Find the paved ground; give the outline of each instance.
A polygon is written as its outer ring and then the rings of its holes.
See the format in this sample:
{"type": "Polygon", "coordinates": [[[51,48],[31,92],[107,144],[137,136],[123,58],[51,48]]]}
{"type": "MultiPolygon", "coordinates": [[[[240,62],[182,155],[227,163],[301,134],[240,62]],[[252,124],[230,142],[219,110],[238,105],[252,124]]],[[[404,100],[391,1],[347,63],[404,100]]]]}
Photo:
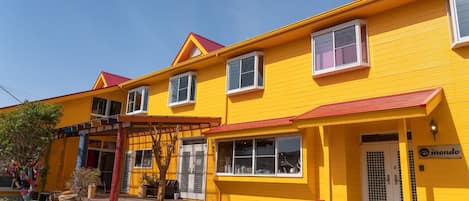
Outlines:
{"type": "MultiPolygon", "coordinates": [[[[126,194],[121,194],[119,197],[119,201],[151,201],[149,200],[155,201],[156,199],[155,197],[145,198],[139,198],[134,196],[130,196],[126,194]]],[[[109,194],[98,194],[97,193],[96,198],[89,200],[92,201],[108,201],[109,199],[109,194]]],[[[165,201],[173,201],[173,199],[165,199],[165,201]]],[[[179,200],[182,201],[182,199],[179,200]]]]}

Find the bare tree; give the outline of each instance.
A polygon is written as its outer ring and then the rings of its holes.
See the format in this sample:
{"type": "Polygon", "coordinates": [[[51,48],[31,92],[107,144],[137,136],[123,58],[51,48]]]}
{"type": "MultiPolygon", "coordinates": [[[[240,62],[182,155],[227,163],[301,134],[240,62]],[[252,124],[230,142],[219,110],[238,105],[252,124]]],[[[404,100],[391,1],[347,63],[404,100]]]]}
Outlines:
{"type": "Polygon", "coordinates": [[[159,178],[157,190],[157,201],[164,201],[166,188],[166,177],[167,171],[171,161],[171,157],[174,151],[174,150],[179,132],[179,125],[175,128],[175,132],[163,133],[161,127],[153,126],[150,129],[150,134],[152,138],[153,145],[152,146],[154,155],[159,171],[159,178]],[[170,141],[162,139],[164,134],[168,134],[169,140],[170,141]]]}

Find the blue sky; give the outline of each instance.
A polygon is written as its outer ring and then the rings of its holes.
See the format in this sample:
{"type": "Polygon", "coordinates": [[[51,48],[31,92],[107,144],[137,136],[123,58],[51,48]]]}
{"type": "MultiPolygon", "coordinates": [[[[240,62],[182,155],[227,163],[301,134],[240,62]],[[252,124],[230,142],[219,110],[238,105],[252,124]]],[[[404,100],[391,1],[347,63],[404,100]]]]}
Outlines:
{"type": "MultiPolygon", "coordinates": [[[[233,44],[344,4],[351,0],[297,0],[293,1],[277,0],[223,0],[185,0],[159,1],[141,0],[137,1],[127,0],[85,0],[75,1],[51,0],[31,1],[1,0],[0,5],[0,84],[22,100],[34,100],[76,92],[90,89],[98,74],[102,70],[134,78],[170,65],[188,33],[192,31],[225,45],[233,44]]],[[[18,103],[12,98],[0,90],[0,107],[18,103]]]]}

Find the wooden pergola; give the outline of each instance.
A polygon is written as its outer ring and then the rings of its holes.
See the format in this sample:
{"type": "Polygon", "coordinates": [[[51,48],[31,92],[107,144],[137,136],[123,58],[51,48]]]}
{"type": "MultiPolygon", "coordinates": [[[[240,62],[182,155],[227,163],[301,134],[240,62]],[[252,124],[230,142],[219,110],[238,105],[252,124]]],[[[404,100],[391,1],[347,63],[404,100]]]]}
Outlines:
{"type": "Polygon", "coordinates": [[[119,197],[120,182],[119,175],[121,171],[121,164],[124,154],[124,143],[128,135],[128,134],[151,135],[148,129],[154,126],[158,126],[160,133],[171,133],[212,128],[220,125],[221,118],[217,117],[176,116],[126,115],[118,115],[112,117],[94,120],[62,128],[59,129],[59,137],[63,137],[80,136],[76,166],[76,170],[86,165],[85,160],[87,152],[88,136],[108,135],[117,137],[116,142],[116,149],[114,161],[110,195],[110,201],[117,201],[119,197]]]}

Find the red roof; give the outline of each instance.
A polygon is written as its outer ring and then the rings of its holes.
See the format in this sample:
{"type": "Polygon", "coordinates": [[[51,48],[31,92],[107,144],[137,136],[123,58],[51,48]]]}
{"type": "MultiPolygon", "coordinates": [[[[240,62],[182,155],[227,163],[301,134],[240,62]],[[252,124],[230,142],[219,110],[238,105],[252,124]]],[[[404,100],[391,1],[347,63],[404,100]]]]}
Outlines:
{"type": "Polygon", "coordinates": [[[127,81],[132,79],[118,75],[103,71],[101,71],[101,73],[103,76],[105,80],[107,85],[106,87],[109,87],[114,86],[127,81]]]}
{"type": "Polygon", "coordinates": [[[294,120],[300,120],[317,118],[324,117],[328,117],[352,114],[387,110],[403,108],[416,107],[426,107],[426,104],[442,90],[440,87],[435,89],[431,89],[407,93],[378,97],[358,100],[325,105],[320,106],[310,111],[296,117],[294,120]]]}
{"type": "Polygon", "coordinates": [[[216,42],[206,38],[191,31],[189,35],[193,35],[197,40],[204,48],[207,52],[211,52],[224,47],[225,46],[216,42]]]}
{"type": "Polygon", "coordinates": [[[225,132],[243,130],[261,128],[280,126],[284,126],[292,124],[292,120],[296,117],[292,116],[288,116],[290,117],[286,117],[271,119],[256,121],[239,123],[223,125],[211,129],[203,133],[206,134],[211,134],[225,132]]]}

